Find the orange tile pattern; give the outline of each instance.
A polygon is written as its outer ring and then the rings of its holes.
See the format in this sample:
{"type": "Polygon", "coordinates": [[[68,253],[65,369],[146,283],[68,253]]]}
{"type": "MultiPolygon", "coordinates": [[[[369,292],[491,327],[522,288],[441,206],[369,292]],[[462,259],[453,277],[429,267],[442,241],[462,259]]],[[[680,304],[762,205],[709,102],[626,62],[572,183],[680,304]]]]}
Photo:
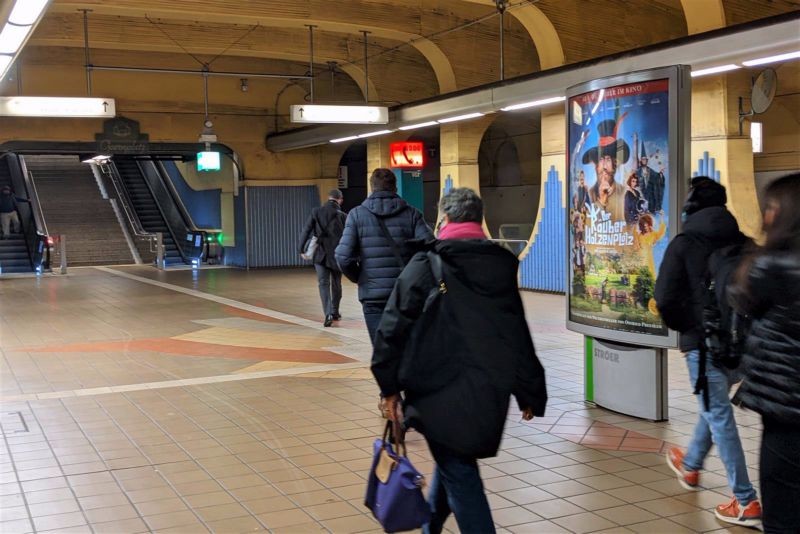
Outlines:
{"type": "Polygon", "coordinates": [[[64,345],[53,345],[41,347],[28,347],[15,350],[32,353],[93,352],[118,352],[151,351],[183,356],[263,361],[268,360],[277,361],[313,363],[350,363],[356,360],[329,351],[273,349],[267,348],[242,347],[164,338],[123,341],[80,343],[64,345]]]}

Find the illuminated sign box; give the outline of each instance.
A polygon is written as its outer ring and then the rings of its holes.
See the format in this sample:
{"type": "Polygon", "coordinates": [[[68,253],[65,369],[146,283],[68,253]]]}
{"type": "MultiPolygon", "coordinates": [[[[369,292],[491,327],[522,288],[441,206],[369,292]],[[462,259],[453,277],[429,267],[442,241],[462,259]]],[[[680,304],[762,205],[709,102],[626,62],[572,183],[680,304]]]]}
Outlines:
{"type": "Polygon", "coordinates": [[[213,151],[206,151],[197,153],[197,172],[210,172],[219,171],[221,167],[220,158],[220,153],[213,151]]]}
{"type": "Polygon", "coordinates": [[[397,142],[390,144],[390,166],[393,168],[423,168],[425,163],[424,152],[424,144],[421,142],[397,142]]]}
{"type": "Polygon", "coordinates": [[[115,100],[111,98],[31,97],[11,96],[13,97],[0,97],[0,116],[39,117],[51,117],[56,118],[60,117],[77,118],[115,117],[115,100]]]}
{"type": "Polygon", "coordinates": [[[383,106],[353,106],[331,105],[319,105],[306,104],[290,106],[290,120],[294,123],[323,123],[346,124],[388,124],[388,108],[383,106]]]}

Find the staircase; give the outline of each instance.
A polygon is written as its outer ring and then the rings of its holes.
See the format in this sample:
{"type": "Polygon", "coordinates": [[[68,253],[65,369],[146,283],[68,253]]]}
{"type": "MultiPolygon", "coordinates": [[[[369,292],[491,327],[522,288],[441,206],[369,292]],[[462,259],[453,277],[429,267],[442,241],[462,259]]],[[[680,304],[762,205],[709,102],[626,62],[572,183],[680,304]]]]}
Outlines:
{"type": "Polygon", "coordinates": [[[165,259],[168,264],[184,263],[183,258],[156,202],[136,162],[130,159],[115,158],[114,163],[124,183],[130,199],[144,230],[151,233],[162,232],[165,250],[165,259]]]}
{"type": "MultiPolygon", "coordinates": [[[[77,156],[25,156],[28,171],[32,174],[50,235],[66,235],[67,263],[72,266],[124,264],[130,264],[135,262],[119,222],[109,200],[102,198],[99,188],[89,165],[81,163],[77,156]]],[[[58,247],[53,248],[52,263],[57,265],[60,261],[58,247]]]]}
{"type": "MultiPolygon", "coordinates": [[[[32,272],[31,262],[24,236],[20,233],[15,233],[0,241],[0,274],[32,272]]],[[[0,188],[7,185],[12,186],[7,159],[0,159],[0,188]]],[[[25,197],[21,194],[15,192],[19,196],[25,197]]]]}

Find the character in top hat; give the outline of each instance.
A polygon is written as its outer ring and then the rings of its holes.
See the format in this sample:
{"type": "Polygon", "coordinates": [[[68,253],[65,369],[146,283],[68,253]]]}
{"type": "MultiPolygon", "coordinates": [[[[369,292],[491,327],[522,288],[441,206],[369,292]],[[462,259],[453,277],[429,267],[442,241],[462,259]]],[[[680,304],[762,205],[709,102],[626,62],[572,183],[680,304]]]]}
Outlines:
{"type": "Polygon", "coordinates": [[[624,140],[616,138],[620,122],[611,119],[602,121],[598,126],[599,138],[598,146],[590,148],[583,155],[582,161],[583,165],[594,163],[596,171],[596,183],[590,188],[590,196],[592,203],[596,204],[611,215],[612,220],[620,221],[625,219],[624,208],[624,197],[625,191],[622,185],[614,179],[618,165],[626,163],[630,155],[630,148],[624,140]]]}
{"type": "Polygon", "coordinates": [[[665,178],[663,172],[658,172],[648,166],[648,157],[645,150],[644,142],[642,142],[637,171],[636,174],[639,179],[639,185],[648,205],[648,211],[655,213],[662,211],[665,182],[665,178]]]}

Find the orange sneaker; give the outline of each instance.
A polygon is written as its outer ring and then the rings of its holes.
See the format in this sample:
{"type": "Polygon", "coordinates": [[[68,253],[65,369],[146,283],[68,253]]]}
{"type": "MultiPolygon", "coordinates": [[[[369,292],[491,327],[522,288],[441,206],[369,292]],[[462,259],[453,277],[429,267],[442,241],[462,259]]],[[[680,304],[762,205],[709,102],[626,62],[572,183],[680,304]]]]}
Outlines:
{"type": "Polygon", "coordinates": [[[667,464],[675,473],[681,486],[688,490],[693,491],[698,490],[700,473],[697,471],[687,471],[683,466],[683,462],[685,454],[682,450],[676,447],[672,447],[667,450],[666,456],[667,464]]]}
{"type": "Polygon", "coordinates": [[[754,528],[760,528],[762,523],[762,509],[758,500],[754,500],[746,506],[742,507],[735,497],[731,502],[727,504],[717,506],[715,510],[716,517],[721,521],[737,525],[754,528]]]}

